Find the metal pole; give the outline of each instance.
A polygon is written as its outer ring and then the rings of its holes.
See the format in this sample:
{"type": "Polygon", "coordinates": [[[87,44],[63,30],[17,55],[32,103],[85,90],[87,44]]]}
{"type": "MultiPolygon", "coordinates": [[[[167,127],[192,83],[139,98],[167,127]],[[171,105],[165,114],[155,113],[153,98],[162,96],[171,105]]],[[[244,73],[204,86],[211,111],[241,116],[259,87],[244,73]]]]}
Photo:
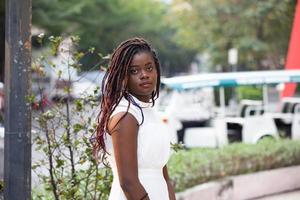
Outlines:
{"type": "Polygon", "coordinates": [[[30,31],[31,27],[31,0],[6,0],[6,12],[5,43],[5,134],[4,157],[4,181],[5,185],[4,192],[4,199],[9,200],[17,200],[22,199],[27,200],[31,199],[31,110],[30,106],[26,101],[26,97],[31,93],[30,89],[31,47],[31,35],[30,31]]]}
{"type": "Polygon", "coordinates": [[[267,112],[269,100],[268,97],[268,88],[267,84],[264,84],[263,87],[263,98],[264,108],[265,112],[267,112]]]}
{"type": "Polygon", "coordinates": [[[220,87],[219,92],[220,101],[221,113],[221,117],[225,117],[226,112],[225,109],[226,111],[225,98],[225,92],[224,87],[220,87]]]}

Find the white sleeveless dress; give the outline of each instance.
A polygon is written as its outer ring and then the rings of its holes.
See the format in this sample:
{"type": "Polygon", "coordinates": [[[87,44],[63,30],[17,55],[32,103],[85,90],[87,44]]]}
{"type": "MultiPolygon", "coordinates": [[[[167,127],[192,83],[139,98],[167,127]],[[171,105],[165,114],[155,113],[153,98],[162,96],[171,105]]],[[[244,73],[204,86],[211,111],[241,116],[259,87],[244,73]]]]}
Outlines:
{"type": "MultiPolygon", "coordinates": [[[[131,103],[128,112],[132,114],[137,120],[140,125],[142,121],[142,114],[141,110],[142,108],[144,119],[143,124],[139,126],[137,148],[138,172],[139,180],[147,192],[150,199],[153,200],[169,200],[167,185],[163,175],[163,168],[167,163],[170,153],[170,137],[167,130],[167,126],[163,123],[153,107],[151,107],[152,103],[145,103],[138,100],[137,98],[133,97],[133,99],[141,108],[131,103]]],[[[113,181],[110,193],[109,200],[127,200],[120,186],[113,149],[111,136],[106,133],[106,147],[109,154],[107,157],[113,172],[113,181]]],[[[128,104],[127,100],[123,98],[111,116],[111,117],[120,112],[126,112],[128,104]]]]}

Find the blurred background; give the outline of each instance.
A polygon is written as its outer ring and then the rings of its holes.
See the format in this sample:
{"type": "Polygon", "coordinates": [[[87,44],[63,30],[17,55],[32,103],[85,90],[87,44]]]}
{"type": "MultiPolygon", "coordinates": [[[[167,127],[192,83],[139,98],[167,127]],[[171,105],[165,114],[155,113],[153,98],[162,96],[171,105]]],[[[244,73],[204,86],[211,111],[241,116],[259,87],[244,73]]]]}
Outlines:
{"type": "MultiPolygon", "coordinates": [[[[148,40],[157,51],[161,64],[164,83],[178,79],[167,79],[174,77],[199,74],[253,71],[283,70],[286,66],[297,0],[140,0],[32,0],[32,91],[35,96],[32,99],[32,131],[34,137],[33,152],[33,162],[38,162],[48,155],[41,146],[46,144],[43,134],[49,134],[41,122],[41,116],[46,121],[55,125],[51,129],[56,137],[65,139],[66,132],[74,138],[67,142],[75,143],[74,151],[81,155],[86,155],[78,149],[78,136],[83,137],[88,141],[95,128],[94,120],[98,113],[101,82],[111,53],[120,42],[131,37],[140,36],[148,40]],[[53,47],[58,51],[53,54],[53,47]]],[[[172,128],[168,130],[173,137],[173,143],[182,142],[187,150],[204,146],[200,153],[207,152],[207,147],[215,150],[229,143],[241,142],[256,144],[264,137],[300,139],[300,98],[280,99],[280,93],[283,89],[283,84],[272,84],[266,89],[263,84],[252,84],[248,86],[230,87],[220,90],[223,77],[219,77],[220,86],[214,87],[208,86],[177,91],[176,88],[162,88],[161,97],[158,101],[157,105],[163,121],[172,128]],[[266,108],[265,93],[270,107],[266,108]],[[253,136],[253,127],[260,127],[254,130],[258,135],[253,136]],[[226,115],[222,110],[221,106],[226,106],[226,115]]],[[[227,164],[219,157],[224,151],[217,152],[216,160],[220,160],[220,166],[210,179],[200,174],[191,186],[193,176],[185,182],[185,177],[178,178],[178,191],[215,178],[260,170],[300,164],[298,143],[282,143],[283,147],[290,146],[291,150],[287,150],[281,158],[276,148],[283,149],[281,145],[277,146],[267,142],[249,151],[257,154],[243,153],[243,147],[248,151],[248,146],[237,146],[235,151],[242,162],[250,158],[269,156],[268,152],[264,155],[265,145],[275,153],[273,166],[254,160],[251,170],[242,166],[240,171],[230,164],[239,159],[230,154],[234,151],[229,149],[227,164]]],[[[0,151],[0,159],[3,159],[3,146],[4,131],[3,122],[4,102],[5,0],[0,1],[0,151]]],[[[211,165],[201,157],[190,165],[189,156],[183,155],[189,159],[180,162],[198,172],[197,163],[206,171],[211,165]]],[[[174,157],[171,166],[171,174],[184,174],[174,157]]],[[[37,173],[32,176],[34,186],[38,184],[41,179],[37,173]]],[[[41,174],[46,174],[45,163],[40,163],[34,167],[41,168],[41,174]]],[[[67,161],[62,163],[57,155],[56,165],[62,168],[67,161]]],[[[3,161],[0,165],[0,179],[3,175],[3,161]]],[[[81,168],[84,163],[81,156],[78,164],[81,168]]],[[[299,86],[294,94],[299,97],[299,86]]],[[[66,149],[61,150],[56,154],[65,153],[66,149]]],[[[81,146],[90,149],[85,143],[81,146]]],[[[54,149],[61,145],[54,144],[54,149]]]]}
{"type": "MultiPolygon", "coordinates": [[[[85,49],[93,47],[104,55],[112,52],[113,48],[120,42],[130,37],[141,36],[149,40],[157,50],[162,64],[163,75],[167,77],[176,75],[206,71],[233,71],[272,69],[278,69],[283,68],[287,51],[296,4],[296,0],[269,0],[265,1],[253,0],[246,1],[238,0],[203,0],[199,1],[193,0],[90,0],[83,1],[77,0],[64,1],[60,0],[32,0],[32,37],[33,52],[42,50],[36,40],[36,36],[42,32],[48,36],[67,35],[71,34],[81,36],[80,48],[85,49]],[[230,66],[227,57],[230,48],[238,48],[238,66],[230,66]]],[[[3,66],[4,50],[4,1],[0,2],[0,62],[3,66]]],[[[83,71],[89,70],[97,61],[97,55],[91,55],[81,60],[83,71]]],[[[3,81],[3,68],[1,66],[1,80],[3,81]]]]}

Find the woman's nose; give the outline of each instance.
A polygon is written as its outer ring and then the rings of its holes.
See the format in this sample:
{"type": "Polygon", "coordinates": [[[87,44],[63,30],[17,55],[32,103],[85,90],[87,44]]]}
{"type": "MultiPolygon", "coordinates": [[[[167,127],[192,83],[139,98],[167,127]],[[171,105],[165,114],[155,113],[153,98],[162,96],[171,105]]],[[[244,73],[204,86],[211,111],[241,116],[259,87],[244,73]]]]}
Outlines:
{"type": "Polygon", "coordinates": [[[141,74],[140,78],[143,79],[148,79],[149,77],[149,75],[147,71],[146,70],[142,70],[141,73],[141,74]]]}

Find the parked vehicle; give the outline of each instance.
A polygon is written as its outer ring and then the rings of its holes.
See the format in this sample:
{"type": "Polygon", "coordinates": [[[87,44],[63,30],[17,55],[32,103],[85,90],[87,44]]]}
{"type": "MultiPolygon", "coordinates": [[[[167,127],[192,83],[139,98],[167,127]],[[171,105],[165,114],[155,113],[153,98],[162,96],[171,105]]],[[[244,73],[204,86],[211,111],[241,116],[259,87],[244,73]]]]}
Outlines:
{"type": "MultiPolygon", "coordinates": [[[[211,141],[204,142],[212,147],[222,146],[235,141],[240,141],[250,143],[254,143],[265,137],[271,137],[278,138],[278,132],[273,114],[266,112],[266,110],[268,103],[268,84],[274,84],[295,82],[294,83],[300,82],[300,70],[275,70],[273,71],[257,71],[245,72],[213,73],[182,76],[162,79],[162,83],[168,88],[179,91],[183,91],[191,89],[212,87],[219,89],[220,99],[220,109],[218,109],[217,115],[211,121],[208,127],[202,128],[190,128],[186,129],[186,135],[185,142],[186,146],[193,144],[192,146],[196,146],[194,142],[199,138],[201,138],[202,133],[206,134],[206,137],[198,141],[207,139],[211,141]],[[237,87],[241,85],[263,85],[263,102],[257,102],[252,105],[242,105],[242,104],[246,102],[242,102],[239,116],[235,117],[226,117],[225,98],[224,87],[237,87]]],[[[299,116],[298,114],[288,120],[293,121],[291,128],[294,132],[292,134],[294,137],[299,131],[299,116]]],[[[186,103],[186,107],[190,106],[186,103]]]]}
{"type": "Polygon", "coordinates": [[[98,86],[94,83],[84,77],[79,77],[79,79],[74,82],[73,81],[73,86],[71,91],[72,97],[76,99],[81,98],[83,98],[90,95],[95,95],[98,97],[100,97],[100,91],[98,91],[98,94],[94,94],[95,90],[98,90],[96,89],[100,87],[98,86]]]}
{"type": "Polygon", "coordinates": [[[194,89],[181,91],[169,90],[162,90],[158,102],[156,103],[156,107],[160,113],[163,121],[170,125],[171,134],[174,142],[184,142],[183,139],[184,133],[186,128],[191,127],[196,127],[203,126],[211,120],[213,113],[213,106],[214,99],[213,92],[212,88],[202,88],[198,89],[194,89]]]}
{"type": "Polygon", "coordinates": [[[211,122],[208,126],[199,128],[188,128],[186,131],[185,145],[189,147],[195,147],[200,145],[206,147],[218,147],[226,145],[230,143],[237,142],[241,142],[254,144],[263,138],[267,137],[278,138],[278,132],[275,124],[273,118],[269,114],[265,112],[265,108],[261,101],[247,100],[242,100],[240,103],[237,116],[228,117],[226,116],[216,116],[211,122]]]}
{"type": "Polygon", "coordinates": [[[53,61],[56,65],[55,69],[47,63],[46,64],[45,62],[43,67],[45,72],[45,77],[43,77],[44,85],[44,91],[49,99],[52,100],[56,100],[67,99],[68,97],[68,89],[70,92],[70,98],[73,99],[72,91],[73,89],[73,83],[77,80],[79,79],[76,69],[70,66],[68,66],[60,62],[63,62],[58,58],[53,60],[53,61]]]}
{"type": "Polygon", "coordinates": [[[294,139],[293,137],[294,137],[298,138],[300,134],[300,130],[299,125],[300,121],[299,121],[298,117],[300,114],[300,109],[299,111],[300,105],[300,98],[298,97],[287,97],[282,99],[280,103],[279,112],[275,113],[271,113],[271,116],[274,120],[278,129],[279,133],[281,137],[286,137],[294,139]]]}
{"type": "Polygon", "coordinates": [[[93,70],[95,71],[86,71],[79,74],[80,77],[83,77],[88,80],[94,83],[95,85],[100,86],[101,86],[103,78],[105,74],[105,72],[103,71],[97,70],[93,70]]]}
{"type": "MultiPolygon", "coordinates": [[[[44,106],[45,102],[63,100],[68,99],[66,98],[75,99],[80,98],[89,95],[94,94],[94,90],[99,86],[94,83],[83,76],[78,76],[76,71],[69,71],[66,69],[64,69],[64,74],[62,71],[61,77],[57,75],[58,71],[56,71],[50,67],[46,62],[42,69],[45,71],[45,76],[40,76],[36,73],[32,73],[32,90],[36,97],[36,102],[44,106]],[[71,95],[68,97],[68,89],[71,95]],[[70,75],[67,74],[70,73],[70,75]]],[[[63,69],[57,69],[62,70],[63,69]]],[[[100,92],[99,95],[100,97],[100,92]]]]}
{"type": "MultiPolygon", "coordinates": [[[[46,60],[41,60],[41,61],[33,72],[32,75],[32,88],[33,94],[37,95],[39,101],[46,100],[50,101],[55,100],[64,100],[68,98],[72,99],[77,98],[74,87],[74,83],[80,80],[77,69],[73,67],[74,63],[73,57],[70,52],[70,49],[72,49],[72,41],[70,38],[66,38],[66,39],[62,41],[58,49],[57,56],[53,57],[50,57],[46,60]]],[[[76,84],[76,88],[82,88],[81,86],[79,87],[80,83],[76,84]]]]}
{"type": "Polygon", "coordinates": [[[256,143],[260,140],[265,137],[269,137],[276,138],[278,137],[278,132],[274,121],[270,115],[265,112],[265,108],[261,101],[247,100],[242,100],[240,104],[239,114],[235,117],[225,117],[224,120],[226,124],[226,131],[229,143],[235,142],[256,143]]]}
{"type": "Polygon", "coordinates": [[[293,118],[291,130],[291,138],[294,140],[300,140],[300,104],[297,104],[296,108],[295,106],[295,112],[293,116],[293,118]]]}

